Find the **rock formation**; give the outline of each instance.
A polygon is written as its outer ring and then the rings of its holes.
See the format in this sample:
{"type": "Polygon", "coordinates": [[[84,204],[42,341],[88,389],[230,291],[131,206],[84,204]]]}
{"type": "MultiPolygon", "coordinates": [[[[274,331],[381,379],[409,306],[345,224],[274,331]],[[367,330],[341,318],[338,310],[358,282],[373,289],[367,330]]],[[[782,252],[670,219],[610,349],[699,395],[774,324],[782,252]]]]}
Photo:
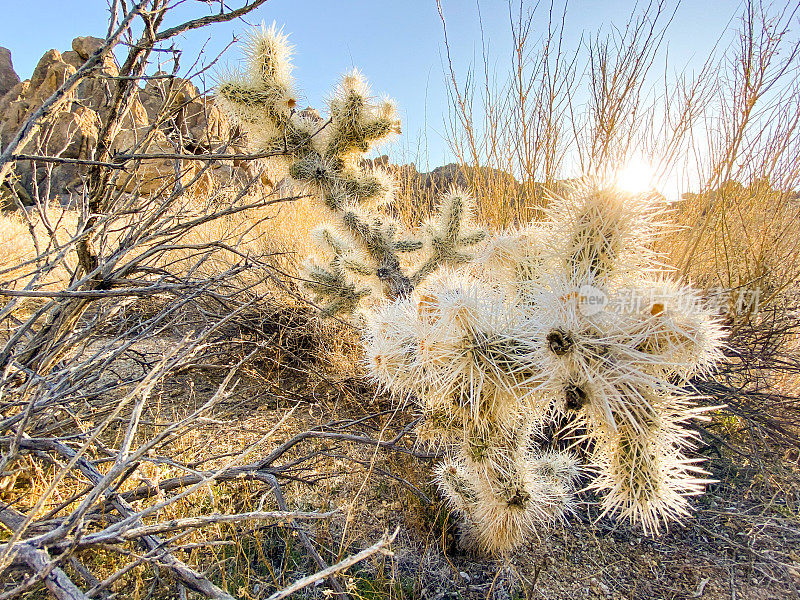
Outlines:
{"type": "Polygon", "coordinates": [[[11,51],[3,47],[0,47],[0,98],[4,95],[20,81],[18,76],[14,70],[11,58],[11,51]]]}
{"type": "MultiPolygon", "coordinates": [[[[218,150],[231,139],[231,127],[211,96],[202,94],[191,81],[160,72],[151,75],[138,87],[130,109],[123,117],[121,129],[112,141],[111,150],[116,153],[186,153],[201,154],[218,150]]],[[[93,159],[100,130],[108,118],[115,77],[120,73],[113,56],[109,54],[91,74],[80,82],[57,114],[52,117],[32,141],[17,153],[56,156],[73,159],[93,159]]],[[[21,81],[13,68],[10,51],[0,47],[0,148],[5,148],[29,116],[105,42],[101,38],[76,37],[68,51],[49,50],[42,56],[29,79],[21,81]]],[[[82,187],[89,167],[76,164],[48,164],[23,160],[16,162],[14,176],[0,188],[0,206],[15,207],[11,193],[28,205],[34,197],[57,199],[64,205],[74,205],[82,187]]],[[[366,161],[368,166],[388,168],[414,199],[414,219],[421,218],[432,210],[435,199],[453,184],[469,187],[465,172],[455,163],[421,174],[414,164],[390,165],[387,155],[366,161]]],[[[149,159],[141,162],[134,173],[120,179],[118,185],[126,191],[150,194],[169,186],[175,175],[174,161],[149,159]]],[[[246,181],[256,173],[257,164],[252,161],[217,161],[190,190],[194,194],[205,194],[217,184],[246,181]]],[[[183,160],[181,182],[185,184],[192,180],[203,163],[183,160]]],[[[518,190],[519,185],[510,175],[482,167],[483,175],[507,178],[511,189],[518,190]]],[[[246,145],[241,140],[225,148],[228,153],[243,153],[246,145]]],[[[301,112],[308,118],[320,119],[319,113],[310,107],[301,112]]],[[[262,175],[263,184],[274,183],[262,175]]]]}
{"type": "MultiPolygon", "coordinates": [[[[130,109],[123,117],[121,128],[110,145],[113,153],[202,153],[217,150],[230,138],[230,126],[210,96],[203,95],[190,81],[158,72],[138,88],[130,109]]],[[[93,159],[99,133],[109,114],[115,76],[119,74],[113,55],[109,54],[99,66],[76,87],[57,114],[50,118],[33,140],[17,151],[21,154],[42,154],[74,159],[93,159]]],[[[53,49],[44,53],[29,80],[21,81],[13,69],[10,51],[0,47],[0,147],[5,148],[29,116],[105,42],[101,38],[87,37],[74,38],[71,50],[63,52],[53,49]]],[[[25,202],[35,196],[57,198],[64,204],[73,204],[87,172],[88,166],[73,164],[51,164],[17,161],[13,181],[5,183],[0,194],[8,196],[12,187],[25,202]]],[[[129,192],[136,188],[142,194],[154,193],[170,181],[174,174],[174,160],[144,160],[131,177],[118,184],[129,192]]],[[[215,177],[224,181],[245,174],[247,166],[217,163],[192,189],[200,193],[207,192],[215,177]]],[[[184,161],[181,180],[185,184],[195,176],[202,163],[184,161]]],[[[237,147],[231,147],[228,152],[237,153],[237,147]]]]}

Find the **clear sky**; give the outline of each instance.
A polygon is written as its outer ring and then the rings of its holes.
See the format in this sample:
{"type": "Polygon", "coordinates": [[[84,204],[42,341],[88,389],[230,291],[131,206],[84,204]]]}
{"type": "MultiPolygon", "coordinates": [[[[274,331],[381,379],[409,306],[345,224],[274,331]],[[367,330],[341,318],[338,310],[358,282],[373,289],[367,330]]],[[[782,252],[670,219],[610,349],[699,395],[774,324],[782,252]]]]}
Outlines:
{"type": "MultiPolygon", "coordinates": [[[[342,72],[356,65],[366,74],[376,94],[387,94],[397,100],[403,120],[403,143],[387,149],[393,156],[402,153],[418,161],[421,168],[437,166],[453,160],[442,134],[447,105],[442,27],[435,0],[271,0],[249,17],[249,23],[276,22],[284,27],[295,46],[295,75],[305,103],[319,108],[342,72]]],[[[49,49],[69,50],[72,38],[81,35],[104,36],[107,28],[107,2],[103,0],[24,0],[4,3],[0,24],[0,45],[11,49],[15,69],[22,79],[29,78],[40,56],[49,49]]],[[[480,62],[482,21],[485,40],[499,69],[505,69],[510,51],[509,12],[507,0],[442,0],[452,55],[458,75],[463,78],[469,66],[480,62]]],[[[697,68],[740,11],[740,0],[685,0],[678,7],[667,37],[671,64],[677,68],[697,68]]],[[[614,0],[572,0],[567,8],[567,46],[577,45],[581,36],[624,26],[637,2],[614,0]]],[[[182,63],[186,68],[203,45],[209,60],[249,26],[238,21],[179,38],[177,42],[184,51],[182,63]]],[[[174,18],[203,16],[218,6],[218,2],[185,1],[174,18]]],[[[549,1],[540,1],[535,22],[545,29],[549,1]]],[[[220,63],[236,67],[240,55],[234,47],[225,54],[220,63]]],[[[564,0],[553,0],[558,12],[564,0]]],[[[531,9],[538,4],[527,2],[531,9]]]]}

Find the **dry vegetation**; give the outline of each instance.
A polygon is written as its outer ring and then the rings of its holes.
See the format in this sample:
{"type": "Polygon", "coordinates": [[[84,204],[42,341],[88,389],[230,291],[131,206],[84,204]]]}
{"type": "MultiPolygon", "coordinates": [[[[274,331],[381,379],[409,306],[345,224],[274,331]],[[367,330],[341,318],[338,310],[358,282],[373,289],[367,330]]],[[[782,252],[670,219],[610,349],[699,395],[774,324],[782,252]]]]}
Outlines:
{"type": "MultiPolygon", "coordinates": [[[[61,598],[271,597],[300,580],[308,597],[395,598],[797,598],[800,585],[800,415],[796,291],[800,275],[798,221],[798,46],[790,36],[797,7],[746,5],[735,44],[710,59],[702,70],[653,87],[649,76],[660,68],[669,10],[657,3],[609,38],[598,34],[572,53],[564,49],[562,15],[553,14],[549,34],[535,40],[534,13],[521,3],[510,14],[516,49],[507,81],[490,74],[462,83],[453,67],[450,139],[488,225],[505,225],[534,218],[547,190],[578,171],[605,177],[607,168],[644,153],[662,175],[684,169],[692,193],[673,213],[679,229],[665,242],[683,277],[724,294],[730,331],[728,361],[712,379],[693,382],[712,404],[727,404],[702,431],[705,457],[718,482],[697,504],[696,517],[654,540],[598,516],[591,493],[571,520],[513,557],[498,560],[461,551],[451,519],[430,481],[433,452],[410,435],[418,414],[379,395],[362,380],[357,327],[338,320],[321,321],[297,289],[297,265],[308,254],[309,232],[321,219],[309,199],[261,186],[260,173],[243,186],[215,185],[191,192],[215,157],[205,154],[194,177],[167,177],[161,190],[147,195],[115,181],[125,177],[107,151],[115,119],[103,131],[77,209],[65,210],[40,198],[34,207],[0,215],[0,598],[55,596],[61,598]],[[362,551],[369,556],[347,571],[305,582],[301,580],[362,551]],[[736,310],[739,290],[758,290],[760,311],[736,310]],[[585,107],[572,100],[581,89],[590,91],[585,107]]],[[[132,83],[145,72],[154,48],[165,47],[180,28],[214,25],[193,20],[172,29],[163,25],[168,3],[159,0],[116,6],[108,47],[142,19],[152,27],[129,47],[114,94],[115,115],[124,115],[132,83]]],[[[409,179],[399,214],[416,223],[421,202],[409,179]]],[[[14,141],[0,157],[3,178],[14,168],[14,141]]],[[[68,80],[47,109],[55,111],[71,84],[68,80]]],[[[178,175],[190,160],[180,154],[173,159],[178,175]]],[[[130,168],[147,161],[129,157],[130,168]]]]}

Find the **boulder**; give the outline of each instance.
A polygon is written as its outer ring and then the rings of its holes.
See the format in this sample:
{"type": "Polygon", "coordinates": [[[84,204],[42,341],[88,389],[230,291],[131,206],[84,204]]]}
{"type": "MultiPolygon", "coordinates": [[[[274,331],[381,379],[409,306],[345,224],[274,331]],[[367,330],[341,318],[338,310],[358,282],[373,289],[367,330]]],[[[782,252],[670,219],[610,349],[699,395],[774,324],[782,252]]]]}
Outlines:
{"type": "Polygon", "coordinates": [[[62,60],[67,63],[74,67],[76,70],[83,65],[84,61],[77,52],[73,51],[66,51],[62,53],[62,60]]]}
{"type": "Polygon", "coordinates": [[[71,164],[66,164],[52,170],[49,180],[50,190],[50,198],[57,198],[60,204],[65,207],[71,208],[75,208],[82,193],[88,169],[86,166],[71,164]]]}
{"type": "MultiPolygon", "coordinates": [[[[135,88],[130,110],[121,118],[120,131],[112,142],[112,151],[146,153],[202,152],[218,148],[230,138],[230,124],[211,96],[204,96],[191,81],[173,75],[146,80],[144,88],[135,88]],[[138,144],[157,120],[161,121],[158,131],[143,144],[138,144]]],[[[93,72],[81,80],[61,108],[21,152],[55,155],[65,158],[91,159],[103,123],[107,123],[109,108],[117,83],[111,78],[119,73],[113,54],[108,52],[93,72]]],[[[71,49],[62,53],[55,49],[48,50],[38,62],[30,79],[22,82],[13,70],[10,51],[0,48],[0,147],[4,147],[16,134],[26,119],[94,54],[104,45],[104,39],[86,36],[74,38],[71,49]]],[[[18,161],[15,166],[17,193],[24,188],[29,195],[49,193],[50,198],[59,197],[62,203],[70,204],[70,198],[79,191],[88,169],[83,165],[18,161]]],[[[128,180],[118,176],[118,187],[130,192],[149,194],[172,190],[175,176],[175,160],[143,160],[128,180]]],[[[255,173],[255,165],[248,160],[213,164],[188,191],[195,196],[206,196],[218,187],[242,182],[255,173]]],[[[180,181],[186,186],[203,164],[183,160],[180,181]]],[[[232,153],[246,151],[233,145],[227,150],[232,153]]],[[[308,117],[320,117],[308,109],[308,117]]]]}
{"type": "MultiPolygon", "coordinates": [[[[123,174],[116,181],[116,185],[127,192],[147,195],[163,191],[170,192],[175,180],[175,161],[170,159],[153,159],[151,160],[142,160],[135,173],[123,174]]],[[[112,144],[112,151],[123,153],[151,154],[168,153],[175,153],[175,147],[161,130],[155,130],[147,140],[149,126],[136,129],[124,129],[119,132],[112,144]]],[[[197,165],[193,162],[183,161],[180,177],[181,183],[186,185],[196,173],[197,165]]]]}
{"type": "MultiPolygon", "coordinates": [[[[219,146],[228,135],[230,127],[227,119],[211,98],[202,95],[194,84],[187,80],[175,77],[160,77],[148,80],[140,96],[150,122],[162,119],[162,130],[168,135],[175,138],[180,137],[186,146],[194,150],[201,149],[213,149],[219,146]]],[[[166,75],[161,72],[157,75],[166,75]]]]}
{"type": "Polygon", "coordinates": [[[211,98],[201,97],[186,104],[176,116],[176,124],[182,135],[189,139],[193,145],[209,149],[217,148],[228,136],[230,126],[226,117],[211,98]]]}
{"type": "Polygon", "coordinates": [[[110,80],[92,77],[88,77],[81,80],[75,90],[75,99],[100,114],[104,121],[112,98],[112,89],[110,80]]]}
{"type": "Polygon", "coordinates": [[[30,84],[28,80],[23,82],[19,82],[10,89],[0,99],[0,120],[2,120],[4,114],[12,102],[19,100],[26,94],[30,84]]]}
{"type": "Polygon", "coordinates": [[[0,47],[0,98],[6,94],[20,82],[20,78],[14,70],[11,58],[11,51],[3,47],[0,47]]]}
{"type": "Polygon", "coordinates": [[[218,161],[211,169],[214,179],[222,185],[231,185],[242,186],[247,184],[251,176],[248,170],[243,168],[235,167],[231,164],[226,164],[227,161],[218,161]]]}
{"type": "Polygon", "coordinates": [[[0,210],[14,210],[18,208],[20,203],[24,206],[29,206],[35,204],[27,190],[17,178],[12,179],[7,179],[0,187],[0,210]]]}
{"type": "MultiPolygon", "coordinates": [[[[74,67],[59,59],[48,64],[42,81],[35,89],[32,100],[37,106],[42,104],[48,98],[70,77],[75,74],[76,70],[74,67]]],[[[74,90],[70,92],[70,96],[74,96],[74,90]]]]}
{"type": "Polygon", "coordinates": [[[72,49],[85,61],[105,44],[105,40],[100,38],[89,36],[83,36],[81,37],[77,37],[72,40],[72,49]]]}
{"type": "Polygon", "coordinates": [[[317,110],[310,106],[309,106],[299,112],[300,116],[305,118],[310,119],[318,123],[322,123],[323,120],[320,114],[317,110]]]}
{"type": "MultiPolygon", "coordinates": [[[[78,68],[93,54],[105,44],[105,39],[88,36],[73,38],[72,45],[72,50],[63,53],[62,60],[78,68]]],[[[118,75],[119,71],[112,52],[106,52],[102,59],[99,69],[103,73],[107,75],[114,76],[118,75]]]]}
{"type": "Polygon", "coordinates": [[[84,180],[88,170],[87,166],[72,164],[65,164],[55,165],[51,163],[39,163],[33,164],[27,160],[17,164],[20,181],[24,188],[30,191],[31,196],[46,198],[50,200],[58,200],[61,205],[67,207],[73,207],[77,204],[76,200],[80,195],[84,180]],[[29,165],[25,171],[18,168],[22,165],[29,165]]]}
{"type": "Polygon", "coordinates": [[[163,102],[168,100],[170,104],[174,105],[179,104],[198,97],[200,95],[197,87],[189,80],[174,76],[162,71],[158,71],[153,78],[148,79],[145,84],[144,91],[145,94],[159,98],[163,102]]]}
{"type": "Polygon", "coordinates": [[[19,98],[10,102],[6,108],[2,116],[2,123],[0,123],[0,140],[4,148],[15,136],[24,122],[30,108],[30,104],[23,98],[19,98]]]}
{"type": "MultiPolygon", "coordinates": [[[[109,79],[100,77],[87,77],[80,82],[75,91],[75,99],[97,113],[103,122],[107,121],[110,105],[114,91],[112,83],[109,79]]],[[[129,110],[123,117],[121,127],[125,129],[137,128],[147,125],[149,121],[146,110],[136,95],[129,110]]]]}
{"type": "MultiPolygon", "coordinates": [[[[101,122],[96,113],[90,109],[75,103],[67,103],[65,108],[52,117],[49,122],[43,125],[38,135],[22,149],[22,153],[31,154],[40,154],[65,158],[89,158],[96,144],[101,122]]],[[[21,183],[30,194],[59,200],[65,207],[74,205],[72,198],[78,192],[88,168],[84,165],[35,162],[26,160],[17,162],[14,167],[21,183]]],[[[0,132],[6,138],[7,121],[0,132]]],[[[9,130],[8,140],[14,132],[9,130]]]]}
{"type": "Polygon", "coordinates": [[[94,111],[73,102],[70,112],[64,111],[58,112],[51,121],[43,127],[38,139],[33,140],[23,151],[28,153],[44,153],[48,155],[66,158],[88,158],[91,151],[96,145],[101,124],[99,117],[94,111]]]}
{"type": "Polygon", "coordinates": [[[55,49],[50,49],[40,59],[35,68],[30,80],[31,88],[36,89],[41,85],[44,80],[50,65],[56,62],[63,62],[59,51],[55,49]]]}
{"type": "Polygon", "coordinates": [[[149,124],[147,113],[137,96],[130,105],[129,111],[123,116],[122,127],[135,129],[136,128],[143,127],[149,124]]]}
{"type": "MultiPolygon", "coordinates": [[[[217,181],[212,170],[208,169],[201,173],[197,181],[191,184],[188,191],[194,198],[201,199],[207,199],[212,193],[217,186],[217,181]]],[[[192,175],[193,176],[183,181],[187,186],[189,183],[199,171],[200,167],[195,165],[192,175]]]]}
{"type": "Polygon", "coordinates": [[[24,119],[29,109],[29,103],[24,99],[29,87],[29,82],[25,81],[17,84],[7,93],[0,100],[0,148],[4,148],[16,134],[24,119]]]}

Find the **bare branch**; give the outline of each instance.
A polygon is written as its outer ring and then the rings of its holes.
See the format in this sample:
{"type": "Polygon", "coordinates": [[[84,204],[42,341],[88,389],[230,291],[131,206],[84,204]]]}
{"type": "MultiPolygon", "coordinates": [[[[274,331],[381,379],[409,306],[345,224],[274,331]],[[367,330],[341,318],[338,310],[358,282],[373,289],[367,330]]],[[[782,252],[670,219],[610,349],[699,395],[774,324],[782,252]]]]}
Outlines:
{"type": "Polygon", "coordinates": [[[400,530],[398,525],[394,531],[390,536],[387,532],[378,542],[366,549],[341,561],[330,567],[312,575],[302,578],[291,585],[269,596],[267,600],[280,600],[316,582],[329,577],[352,566],[373,555],[379,553],[387,555],[392,555],[388,548],[394,540],[400,530]]]}

